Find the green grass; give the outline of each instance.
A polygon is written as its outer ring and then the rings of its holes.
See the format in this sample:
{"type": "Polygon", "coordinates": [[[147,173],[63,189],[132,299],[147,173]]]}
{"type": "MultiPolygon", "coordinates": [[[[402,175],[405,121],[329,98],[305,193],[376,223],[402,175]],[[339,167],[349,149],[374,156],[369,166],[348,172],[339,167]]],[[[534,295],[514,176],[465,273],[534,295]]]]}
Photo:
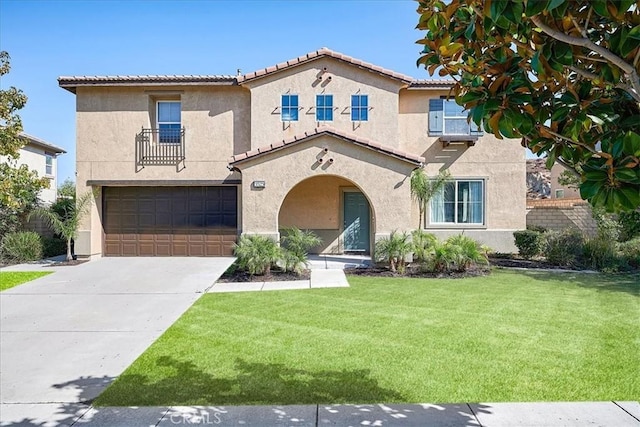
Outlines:
{"type": "Polygon", "coordinates": [[[49,274],[52,272],[0,272],[0,291],[3,291],[12,288],[16,286],[36,279],[49,274]]]}
{"type": "Polygon", "coordinates": [[[585,274],[531,273],[497,271],[487,277],[448,280],[350,277],[351,288],[204,295],[97,399],[97,404],[114,406],[169,405],[357,403],[388,402],[450,402],[636,400],[640,398],[640,275],[609,276],[585,274]]]}

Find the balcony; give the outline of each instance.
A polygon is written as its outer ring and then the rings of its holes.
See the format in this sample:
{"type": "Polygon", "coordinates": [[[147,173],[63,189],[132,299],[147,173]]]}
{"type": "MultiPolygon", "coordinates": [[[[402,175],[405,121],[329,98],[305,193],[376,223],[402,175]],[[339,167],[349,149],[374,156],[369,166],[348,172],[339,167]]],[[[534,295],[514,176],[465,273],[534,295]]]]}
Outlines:
{"type": "Polygon", "coordinates": [[[136,136],[136,165],[141,168],[146,166],[169,165],[176,166],[178,169],[181,163],[184,167],[185,153],[185,128],[163,128],[147,129],[143,128],[136,136]]]}

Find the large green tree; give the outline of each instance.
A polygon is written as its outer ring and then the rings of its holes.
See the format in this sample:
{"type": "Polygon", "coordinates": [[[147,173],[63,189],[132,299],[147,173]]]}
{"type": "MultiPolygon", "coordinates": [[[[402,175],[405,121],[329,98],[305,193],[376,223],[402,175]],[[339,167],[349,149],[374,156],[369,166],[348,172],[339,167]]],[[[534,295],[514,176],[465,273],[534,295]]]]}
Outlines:
{"type": "Polygon", "coordinates": [[[425,46],[418,63],[434,74],[455,79],[452,96],[469,111],[470,119],[498,138],[522,138],[522,144],[541,156],[547,156],[549,166],[558,161],[580,174],[580,194],[594,206],[605,208],[609,211],[630,210],[640,205],[640,0],[420,0],[418,10],[420,16],[417,28],[426,31],[424,38],[417,42],[425,46]]]}
{"type": "MultiPolygon", "coordinates": [[[[14,231],[19,228],[30,210],[34,208],[38,201],[37,197],[40,190],[49,186],[49,181],[44,178],[39,178],[36,172],[30,170],[26,165],[18,165],[19,150],[25,145],[26,141],[20,134],[22,130],[22,123],[18,111],[25,106],[27,98],[22,91],[13,87],[6,89],[0,89],[0,228],[0,240],[7,233],[14,231]]],[[[10,72],[10,58],[7,52],[3,51],[0,54],[0,78],[10,72]]]]}

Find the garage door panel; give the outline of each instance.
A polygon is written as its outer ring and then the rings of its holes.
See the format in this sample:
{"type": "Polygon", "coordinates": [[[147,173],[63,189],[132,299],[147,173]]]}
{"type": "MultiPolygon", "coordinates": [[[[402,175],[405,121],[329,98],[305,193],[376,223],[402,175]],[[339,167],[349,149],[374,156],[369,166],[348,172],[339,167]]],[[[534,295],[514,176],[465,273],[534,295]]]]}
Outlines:
{"type": "Polygon", "coordinates": [[[231,255],[237,235],[237,187],[105,187],[103,193],[104,253],[109,256],[212,256],[231,255]]]}

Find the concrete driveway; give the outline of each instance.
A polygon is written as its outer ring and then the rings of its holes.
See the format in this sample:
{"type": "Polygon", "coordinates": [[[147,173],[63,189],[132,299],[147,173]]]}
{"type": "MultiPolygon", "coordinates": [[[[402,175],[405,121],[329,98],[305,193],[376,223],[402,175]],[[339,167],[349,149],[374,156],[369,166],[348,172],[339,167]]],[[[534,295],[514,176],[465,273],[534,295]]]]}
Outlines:
{"type": "MultiPolygon", "coordinates": [[[[63,424],[73,413],[88,408],[83,403],[95,398],[108,385],[172,324],[210,287],[232,262],[232,258],[104,258],[76,266],[55,268],[55,273],[0,293],[0,425],[9,425],[22,421],[32,425],[56,418],[56,424],[63,424]]],[[[30,270],[43,270],[47,268],[35,265],[30,270]]]]}

